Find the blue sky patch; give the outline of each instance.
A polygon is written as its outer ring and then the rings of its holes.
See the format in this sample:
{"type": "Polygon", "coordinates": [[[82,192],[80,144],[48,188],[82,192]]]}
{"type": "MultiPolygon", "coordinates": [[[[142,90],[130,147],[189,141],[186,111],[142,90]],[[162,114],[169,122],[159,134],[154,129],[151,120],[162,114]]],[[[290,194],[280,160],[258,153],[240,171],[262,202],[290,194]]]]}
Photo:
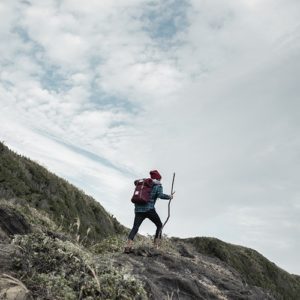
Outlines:
{"type": "Polygon", "coordinates": [[[108,94],[98,87],[96,80],[93,80],[92,84],[91,85],[91,94],[89,100],[88,106],[93,108],[96,109],[114,109],[124,111],[131,114],[135,114],[143,108],[141,106],[137,104],[133,104],[130,100],[125,98],[120,95],[108,94]]]}
{"type": "Polygon", "coordinates": [[[28,33],[25,29],[20,26],[16,26],[12,31],[12,32],[17,34],[23,42],[30,42],[32,41],[31,38],[30,38],[28,33]]]}
{"type": "Polygon", "coordinates": [[[140,18],[143,23],[143,29],[149,34],[151,38],[155,40],[164,41],[164,43],[168,43],[172,41],[176,36],[180,32],[184,30],[188,25],[187,12],[189,5],[187,1],[175,0],[167,0],[169,1],[157,2],[150,2],[144,9],[144,11],[140,18]]]}
{"type": "Polygon", "coordinates": [[[44,73],[40,80],[42,87],[45,89],[58,92],[65,91],[69,90],[72,86],[68,84],[66,78],[61,74],[60,69],[59,67],[43,65],[43,67],[44,73]]]}

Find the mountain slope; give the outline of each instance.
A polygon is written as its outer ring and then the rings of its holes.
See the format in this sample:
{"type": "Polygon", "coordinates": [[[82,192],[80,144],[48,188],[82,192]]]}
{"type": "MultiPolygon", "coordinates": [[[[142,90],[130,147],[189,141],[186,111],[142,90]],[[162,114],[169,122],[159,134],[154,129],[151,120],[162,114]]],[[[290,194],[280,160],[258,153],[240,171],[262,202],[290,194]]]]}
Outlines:
{"type": "Polygon", "coordinates": [[[102,206],[96,201],[92,197],[88,196],[65,180],[60,178],[26,157],[17,154],[10,150],[2,143],[0,143],[0,198],[9,199],[14,202],[23,205],[27,204],[39,210],[46,212],[56,223],[60,225],[67,231],[78,231],[79,236],[86,236],[89,241],[98,241],[112,234],[124,232],[124,227],[120,225],[118,221],[106,212],[102,206]]]}
{"type": "Polygon", "coordinates": [[[235,269],[249,285],[262,287],[267,290],[271,290],[276,297],[276,299],[284,295],[285,299],[294,299],[300,295],[300,276],[292,275],[278,267],[256,251],[252,249],[227,243],[214,238],[197,237],[180,240],[187,245],[191,245],[198,253],[212,257],[217,258],[228,265],[235,269]]]}
{"type": "Polygon", "coordinates": [[[148,246],[141,246],[133,253],[126,257],[119,255],[113,258],[117,266],[123,265],[132,270],[133,274],[142,281],[146,283],[145,288],[147,291],[150,299],[204,299],[202,300],[211,299],[241,299],[255,300],[262,299],[267,300],[280,299],[273,296],[271,291],[260,287],[248,284],[240,273],[229,265],[216,258],[207,256],[199,253],[187,245],[182,241],[177,240],[177,242],[172,241],[163,251],[157,251],[148,246]]]}
{"type": "Polygon", "coordinates": [[[153,249],[151,239],[141,236],[137,237],[134,251],[130,254],[123,254],[123,248],[127,230],[108,214],[100,204],[66,181],[49,172],[44,168],[26,158],[16,154],[0,142],[0,299],[159,299],[220,299],[224,300],[241,299],[298,300],[300,293],[300,276],[292,275],[281,269],[254,250],[240,246],[229,244],[213,238],[201,237],[184,239],[164,237],[161,250],[153,249]]]}

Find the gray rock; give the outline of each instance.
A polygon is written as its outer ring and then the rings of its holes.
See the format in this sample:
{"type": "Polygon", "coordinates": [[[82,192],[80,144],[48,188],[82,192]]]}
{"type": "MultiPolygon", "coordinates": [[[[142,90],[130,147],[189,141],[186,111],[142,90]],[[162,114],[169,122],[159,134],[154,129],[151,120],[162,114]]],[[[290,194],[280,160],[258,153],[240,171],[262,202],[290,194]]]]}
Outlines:
{"type": "Polygon", "coordinates": [[[26,234],[31,232],[32,231],[31,226],[21,214],[17,212],[13,209],[8,207],[0,207],[0,227],[2,234],[0,234],[4,238],[8,236],[12,236],[16,234],[26,234]]]}
{"type": "Polygon", "coordinates": [[[275,299],[269,295],[267,291],[257,287],[247,285],[241,277],[239,273],[218,259],[205,256],[198,253],[194,252],[186,246],[181,245],[178,250],[178,254],[171,253],[167,253],[147,247],[140,247],[136,249],[130,254],[120,254],[114,257],[114,264],[118,266],[122,266],[130,270],[132,274],[145,283],[145,288],[150,296],[150,299],[178,299],[182,300],[187,299],[203,299],[207,300],[212,299],[232,300],[236,299],[243,300],[258,300],[260,299],[269,300],[275,299]]]}
{"type": "Polygon", "coordinates": [[[29,291],[23,283],[17,279],[9,275],[5,274],[0,274],[0,299],[7,300],[31,300],[32,298],[29,291]]]}

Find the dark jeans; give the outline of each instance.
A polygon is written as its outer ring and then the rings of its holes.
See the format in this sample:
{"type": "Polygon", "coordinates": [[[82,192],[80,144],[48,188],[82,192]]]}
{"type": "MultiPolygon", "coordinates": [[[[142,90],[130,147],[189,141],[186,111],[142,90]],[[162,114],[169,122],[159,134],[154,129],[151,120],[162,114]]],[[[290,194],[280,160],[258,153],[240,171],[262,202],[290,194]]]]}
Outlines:
{"type": "Polygon", "coordinates": [[[144,220],[146,218],[150,219],[156,226],[157,227],[155,235],[155,238],[161,238],[161,235],[162,223],[160,219],[160,218],[155,210],[156,209],[152,209],[146,212],[136,212],[135,215],[134,224],[132,229],[129,235],[128,239],[133,240],[140,226],[144,220]]]}

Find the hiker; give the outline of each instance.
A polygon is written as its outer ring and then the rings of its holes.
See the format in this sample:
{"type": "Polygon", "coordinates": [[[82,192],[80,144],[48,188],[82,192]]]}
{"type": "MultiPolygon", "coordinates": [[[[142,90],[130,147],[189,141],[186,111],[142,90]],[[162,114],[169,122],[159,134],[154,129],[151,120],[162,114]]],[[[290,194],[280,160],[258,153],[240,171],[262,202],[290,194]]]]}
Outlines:
{"type": "Polygon", "coordinates": [[[134,238],[138,231],[140,226],[146,217],[149,219],[157,226],[154,241],[154,246],[158,248],[160,244],[161,237],[162,223],[158,214],[155,209],[155,205],[157,198],[169,200],[173,199],[173,193],[170,195],[163,194],[163,188],[161,184],[161,177],[160,173],[156,170],[151,170],[150,175],[151,179],[144,179],[150,181],[152,188],[151,186],[150,192],[150,196],[149,200],[145,203],[141,204],[139,203],[135,203],[135,216],[133,228],[129,234],[127,244],[125,248],[125,253],[130,253],[132,249],[133,243],[134,238]]]}

